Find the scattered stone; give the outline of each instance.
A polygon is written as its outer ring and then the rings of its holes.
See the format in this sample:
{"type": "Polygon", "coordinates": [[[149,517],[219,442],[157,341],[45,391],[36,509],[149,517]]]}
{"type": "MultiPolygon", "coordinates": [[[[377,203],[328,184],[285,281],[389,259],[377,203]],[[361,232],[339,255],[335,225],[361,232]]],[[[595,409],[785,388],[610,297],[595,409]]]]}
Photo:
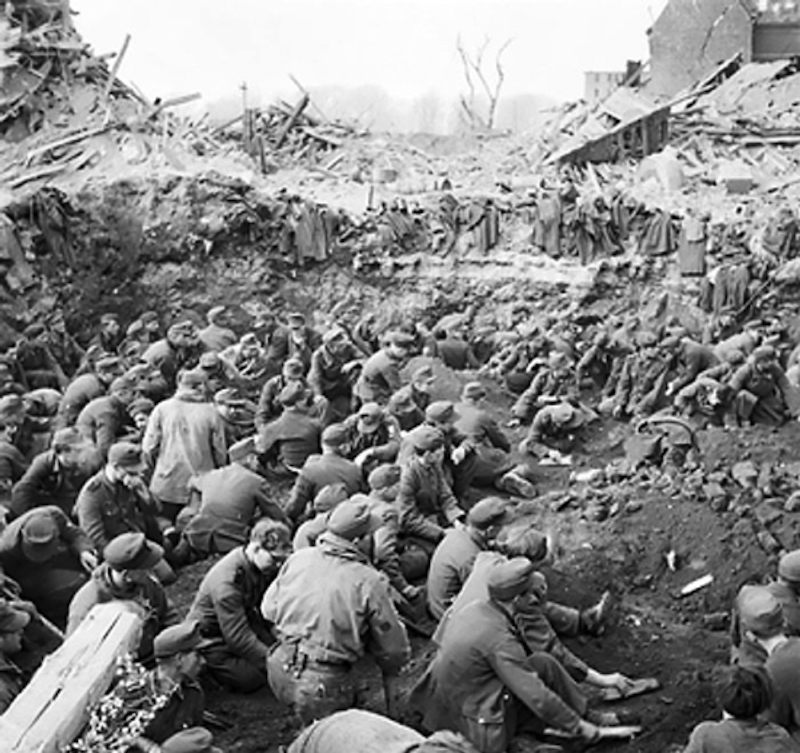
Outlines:
{"type": "Polygon", "coordinates": [[[757,539],[759,544],[766,553],[770,554],[774,554],[778,552],[782,549],[782,545],[780,543],[769,531],[760,531],[757,535],[757,539]]]}
{"type": "Polygon", "coordinates": [[[641,499],[634,499],[629,501],[625,504],[624,509],[625,514],[633,514],[639,511],[643,508],[644,504],[641,499]]]}
{"type": "Polygon", "coordinates": [[[762,526],[766,528],[781,518],[781,512],[765,502],[755,509],[755,517],[762,526]]]}
{"type": "Polygon", "coordinates": [[[759,476],[759,472],[757,466],[751,461],[742,461],[734,464],[731,470],[731,476],[744,488],[755,486],[757,480],[759,476]]]}
{"type": "Polygon", "coordinates": [[[784,505],[784,510],[787,512],[796,512],[800,511],[800,491],[796,491],[787,499],[784,505]]]}
{"type": "Polygon", "coordinates": [[[712,631],[723,631],[727,629],[729,621],[729,612],[717,612],[715,613],[707,614],[703,616],[702,621],[703,627],[712,631]]]}

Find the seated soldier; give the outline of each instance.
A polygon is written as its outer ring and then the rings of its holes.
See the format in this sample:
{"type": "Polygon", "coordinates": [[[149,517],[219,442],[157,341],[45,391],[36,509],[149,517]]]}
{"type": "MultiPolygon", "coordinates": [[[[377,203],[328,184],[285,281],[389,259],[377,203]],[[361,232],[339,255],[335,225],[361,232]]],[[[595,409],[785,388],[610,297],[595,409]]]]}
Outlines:
{"type": "Polygon", "coordinates": [[[526,437],[521,443],[519,448],[521,453],[527,453],[542,459],[552,459],[559,460],[561,455],[572,451],[577,441],[577,433],[594,417],[590,413],[567,402],[563,402],[541,408],[537,413],[526,437]]]}
{"type": "Polygon", "coordinates": [[[718,722],[706,721],[696,726],[683,753],[749,753],[762,750],[772,753],[790,753],[798,749],[785,728],[764,719],[764,713],[771,707],[773,692],[769,676],[762,667],[731,666],[722,669],[716,683],[716,698],[723,711],[723,720],[718,722]]]}
{"type": "Polygon", "coordinates": [[[210,748],[189,748],[186,744],[208,743],[209,735],[201,726],[205,710],[205,694],[198,680],[204,664],[200,651],[203,641],[196,623],[187,621],[164,629],[156,636],[153,645],[156,666],[146,675],[144,698],[142,687],[137,684],[129,687],[124,683],[111,691],[119,702],[110,704],[111,708],[136,704],[138,708],[151,708],[144,716],[145,725],[129,749],[150,753],[175,751],[179,753],[195,752],[214,753],[210,748]],[[159,698],[167,698],[164,703],[159,698]]]}
{"type": "Polygon", "coordinates": [[[12,492],[11,510],[16,517],[36,507],[53,504],[60,508],[67,516],[71,515],[78,496],[85,483],[101,468],[103,460],[96,448],[85,441],[75,427],[57,430],[53,435],[50,449],[36,456],[23,476],[15,485],[12,492]]]}
{"type": "Polygon", "coordinates": [[[12,507],[12,488],[24,475],[28,468],[28,462],[21,452],[13,443],[13,437],[16,431],[16,424],[0,421],[0,517],[5,519],[12,507]]]}
{"type": "Polygon", "coordinates": [[[272,639],[259,611],[262,597],[291,550],[291,534],[286,524],[264,517],[253,526],[248,544],[232,549],[209,570],[201,583],[187,618],[199,622],[201,634],[208,640],[202,651],[209,672],[217,681],[237,692],[252,692],[267,684],[267,656],[272,639]]]}
{"type": "Polygon", "coordinates": [[[772,346],[760,346],[754,350],[745,363],[734,373],[729,382],[732,394],[732,411],[739,424],[745,426],[755,423],[766,423],[772,425],[782,425],[789,417],[796,418],[800,413],[800,402],[797,391],[790,384],[785,373],[777,361],[777,353],[772,346]]]}
{"type": "Polygon", "coordinates": [[[445,478],[441,465],[444,451],[444,437],[439,430],[423,424],[410,435],[413,442],[414,455],[402,468],[397,503],[400,514],[400,530],[403,537],[411,540],[430,556],[439,542],[445,536],[446,530],[465,515],[445,478]]]}
{"type": "Polygon", "coordinates": [[[238,546],[246,544],[249,531],[257,517],[264,516],[286,522],[286,516],[281,508],[272,498],[268,482],[258,471],[260,466],[255,447],[255,438],[251,437],[235,444],[229,450],[230,465],[191,478],[189,484],[200,496],[199,510],[186,523],[182,536],[192,555],[200,557],[216,553],[226,553],[238,546]]]}
{"type": "Polygon", "coordinates": [[[30,614],[3,600],[0,603],[0,716],[4,713],[24,687],[23,675],[22,671],[14,662],[12,657],[22,651],[23,632],[31,619],[30,614]]]}
{"type": "Polygon", "coordinates": [[[74,595],[86,582],[98,562],[97,554],[88,536],[79,528],[70,522],[66,515],[56,506],[43,506],[29,511],[13,521],[0,535],[0,562],[5,573],[20,585],[23,598],[31,601],[42,615],[62,629],[66,625],[69,606],[74,595]]]}
{"type": "Polygon", "coordinates": [[[295,382],[286,386],[279,397],[284,409],[280,417],[269,423],[259,431],[256,443],[257,449],[269,471],[281,477],[293,477],[309,457],[319,451],[322,426],[320,421],[311,417],[310,392],[299,383],[295,382]]]}
{"type": "Polygon", "coordinates": [[[459,610],[459,619],[448,620],[438,635],[438,652],[412,693],[412,703],[424,713],[424,727],[429,730],[450,729],[462,732],[482,753],[503,753],[515,737],[538,737],[549,727],[591,743],[601,738],[600,724],[618,722],[613,716],[589,712],[586,697],[558,660],[546,652],[530,650],[512,617],[516,600],[531,589],[535,565],[525,558],[515,558],[492,569],[487,584],[487,595],[472,601],[459,610]]]}
{"type": "Polygon", "coordinates": [[[345,456],[357,464],[366,476],[380,464],[392,463],[396,460],[400,447],[400,434],[398,425],[377,403],[369,402],[363,404],[356,415],[350,416],[342,423],[347,437],[345,456]]]}
{"type": "Polygon", "coordinates": [[[329,513],[339,504],[350,497],[347,487],[341,483],[332,483],[322,488],[315,496],[312,503],[312,509],[315,515],[298,526],[293,539],[293,550],[296,551],[303,548],[316,545],[317,538],[326,530],[329,513]]]}
{"type": "Polygon", "coordinates": [[[388,411],[397,421],[402,431],[408,432],[425,421],[425,412],[431,402],[431,389],[436,379],[433,369],[429,364],[415,370],[412,375],[410,384],[402,387],[393,394],[388,405],[388,411]]]}
{"type": "Polygon", "coordinates": [[[147,540],[143,533],[124,533],[114,538],[103,550],[103,562],[94,571],[90,580],[77,591],[70,604],[66,635],[72,634],[95,605],[115,600],[132,601],[141,607],[144,621],[141,638],[136,652],[139,661],[148,666],[153,660],[153,640],[160,631],[178,622],[177,612],[169,600],[161,584],[152,572],[161,561],[164,553],[161,547],[147,540]]]}
{"type": "Polygon", "coordinates": [[[310,455],[303,464],[298,474],[285,509],[286,514],[295,523],[303,520],[307,517],[309,505],[315,497],[322,489],[331,484],[344,484],[349,496],[363,489],[363,477],[361,469],[352,461],[344,456],[348,436],[343,424],[332,424],[323,431],[321,437],[322,455],[310,455]]]}

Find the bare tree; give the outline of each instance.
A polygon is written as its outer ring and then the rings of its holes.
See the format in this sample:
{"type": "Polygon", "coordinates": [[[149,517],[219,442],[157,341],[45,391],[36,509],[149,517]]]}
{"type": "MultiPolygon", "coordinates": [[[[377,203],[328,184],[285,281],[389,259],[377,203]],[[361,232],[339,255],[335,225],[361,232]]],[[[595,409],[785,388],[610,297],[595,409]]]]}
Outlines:
{"type": "Polygon", "coordinates": [[[460,96],[460,103],[463,117],[471,129],[491,130],[494,126],[497,107],[505,76],[501,60],[504,52],[513,40],[509,38],[496,52],[494,60],[495,75],[486,72],[485,56],[491,40],[487,37],[473,54],[467,52],[459,35],[457,39],[457,49],[460,56],[469,94],[460,96]],[[486,116],[481,115],[479,97],[484,97],[487,103],[486,116]],[[481,91],[479,96],[478,87],[481,91]],[[490,82],[491,77],[494,81],[490,82]]]}

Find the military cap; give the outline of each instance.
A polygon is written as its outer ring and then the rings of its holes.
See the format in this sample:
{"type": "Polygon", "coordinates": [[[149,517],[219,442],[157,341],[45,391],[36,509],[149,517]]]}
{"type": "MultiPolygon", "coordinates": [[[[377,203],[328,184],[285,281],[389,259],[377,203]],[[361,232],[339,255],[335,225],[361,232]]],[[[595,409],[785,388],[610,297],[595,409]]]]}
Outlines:
{"type": "Polygon", "coordinates": [[[441,431],[433,426],[426,425],[422,425],[414,430],[408,435],[416,451],[422,452],[441,447],[444,443],[444,437],[441,431]]]}
{"type": "Polygon", "coordinates": [[[433,381],[436,377],[432,366],[428,364],[420,367],[415,370],[412,375],[412,382],[429,381],[433,381]]]}
{"type": "Polygon", "coordinates": [[[370,489],[375,491],[391,487],[399,482],[401,474],[401,469],[399,465],[393,464],[383,464],[374,469],[368,476],[368,484],[370,489]]]}
{"type": "Polygon", "coordinates": [[[207,387],[207,378],[205,374],[202,370],[191,369],[181,372],[178,381],[179,387],[186,389],[201,389],[207,387]]]}
{"type": "Polygon", "coordinates": [[[318,513],[322,513],[329,512],[341,503],[348,499],[348,492],[344,483],[335,483],[324,486],[316,495],[312,503],[313,510],[318,513]]]}
{"type": "Polygon", "coordinates": [[[138,318],[145,324],[152,322],[158,322],[159,318],[157,313],[153,311],[146,311],[138,318]]]}
{"type": "Polygon", "coordinates": [[[198,621],[185,621],[179,624],[169,627],[163,630],[155,637],[153,645],[155,658],[160,659],[168,658],[180,653],[187,653],[198,650],[204,643],[198,621]]]}
{"type": "Polygon", "coordinates": [[[732,365],[738,365],[742,364],[747,360],[743,352],[737,349],[733,349],[724,353],[723,360],[728,363],[732,365]]]}
{"type": "Polygon", "coordinates": [[[200,356],[199,363],[200,369],[209,370],[217,368],[220,363],[220,358],[217,352],[211,351],[207,351],[200,356]]]}
{"type": "Polygon", "coordinates": [[[113,313],[104,313],[100,318],[100,323],[105,324],[114,322],[118,322],[118,316],[113,313]]]}
{"type": "Polygon", "coordinates": [[[126,328],[126,337],[133,337],[143,331],[144,331],[144,323],[140,319],[136,319],[126,328]]]}
{"type": "Polygon", "coordinates": [[[431,403],[427,408],[425,412],[426,420],[433,421],[437,423],[453,422],[459,418],[459,414],[456,412],[453,402],[441,400],[431,403]]]}
{"type": "Polygon", "coordinates": [[[143,415],[148,415],[153,411],[155,404],[151,399],[144,397],[140,397],[133,400],[128,407],[128,412],[130,416],[143,415]]]}
{"type": "Polygon", "coordinates": [[[402,348],[411,348],[416,342],[414,337],[408,333],[400,331],[391,331],[386,336],[386,342],[402,348]]]}
{"type": "Polygon", "coordinates": [[[144,462],[142,454],[142,450],[140,446],[131,442],[125,441],[120,441],[112,445],[109,449],[107,458],[110,464],[124,468],[130,468],[142,466],[144,462]]]}
{"type": "Polygon", "coordinates": [[[402,389],[395,393],[390,400],[390,410],[395,413],[409,413],[414,411],[417,407],[412,395],[409,391],[402,389]]]}
{"type": "Polygon", "coordinates": [[[582,425],[584,421],[582,413],[569,403],[562,402],[553,406],[550,414],[554,422],[561,428],[567,429],[572,428],[576,428],[582,425]]]}
{"type": "Polygon", "coordinates": [[[52,558],[59,551],[59,532],[58,527],[52,515],[45,508],[35,508],[26,514],[26,518],[21,528],[21,545],[22,551],[26,558],[36,563],[42,563],[52,558]]]}
{"type": "Polygon", "coordinates": [[[322,337],[322,341],[324,344],[328,344],[334,341],[342,338],[346,336],[346,333],[344,329],[338,326],[334,326],[325,332],[322,337]]]}
{"type": "Polygon", "coordinates": [[[25,407],[24,402],[21,396],[17,394],[8,394],[0,397],[0,421],[7,420],[23,415],[25,412],[25,407]]]}
{"type": "Polygon", "coordinates": [[[214,402],[219,405],[229,405],[233,406],[242,405],[247,401],[241,397],[237,389],[233,388],[225,388],[216,392],[214,396],[214,402]]]}
{"type": "Polygon", "coordinates": [[[517,557],[497,564],[490,572],[487,581],[488,590],[490,597],[502,601],[508,601],[528,591],[532,583],[532,576],[535,570],[535,566],[531,560],[525,557],[517,557]]]}
{"type": "Polygon", "coordinates": [[[372,402],[368,402],[361,406],[357,415],[359,419],[369,426],[375,426],[380,422],[384,415],[383,409],[378,403],[372,402]]]}
{"type": "Polygon", "coordinates": [[[252,332],[248,332],[241,337],[239,341],[241,345],[258,345],[259,343],[258,338],[256,334],[252,332]]]}
{"type": "Polygon", "coordinates": [[[125,376],[121,376],[114,379],[109,386],[109,393],[116,393],[122,391],[131,391],[135,389],[136,385],[134,380],[125,376]]]}
{"type": "Polygon", "coordinates": [[[226,308],[225,306],[213,306],[207,313],[207,320],[210,322],[214,322],[219,316],[225,312],[226,308]]]}
{"type": "Polygon", "coordinates": [[[736,599],[736,605],[743,628],[751,631],[760,637],[770,637],[781,632],[783,625],[783,611],[780,603],[767,587],[762,586],[746,585],[740,589],[736,599]]]}
{"type": "Polygon", "coordinates": [[[14,633],[23,629],[30,621],[31,617],[27,612],[17,608],[5,601],[0,601],[0,634],[14,633]]]}
{"type": "Polygon", "coordinates": [[[757,362],[775,360],[777,356],[774,347],[767,345],[762,345],[754,350],[752,354],[753,360],[757,362]]]}
{"type": "Polygon", "coordinates": [[[469,511],[467,515],[467,522],[476,528],[483,529],[493,525],[499,525],[505,522],[509,519],[510,513],[508,502],[498,497],[486,497],[475,504],[469,511]]]}
{"type": "Polygon", "coordinates": [[[800,549],[785,553],[780,559],[778,565],[778,575],[786,581],[794,583],[800,583],[800,549]]]}
{"type": "Polygon", "coordinates": [[[283,363],[282,372],[290,379],[299,379],[303,377],[305,373],[305,365],[300,359],[294,358],[289,358],[283,363]]]}
{"type": "Polygon", "coordinates": [[[368,496],[361,494],[356,494],[349,499],[341,503],[330,512],[326,524],[327,530],[349,540],[354,540],[372,533],[382,526],[382,519],[371,511],[371,506],[368,496]]]}
{"type": "Polygon", "coordinates": [[[164,551],[160,546],[146,539],[145,535],[140,532],[129,532],[121,534],[110,541],[103,550],[103,557],[110,567],[116,571],[135,570],[148,570],[154,567],[163,557],[164,551]]]}
{"type": "Polygon", "coordinates": [[[463,389],[462,394],[465,399],[476,400],[486,396],[488,394],[486,389],[481,382],[474,381],[466,384],[463,389]]]}
{"type": "Polygon", "coordinates": [[[31,339],[38,337],[46,332],[46,328],[43,324],[39,323],[33,323],[25,328],[23,331],[23,334],[26,338],[31,339]]]}
{"type": "Polygon", "coordinates": [[[497,541],[498,548],[510,557],[525,557],[537,563],[547,557],[549,545],[547,536],[542,533],[524,524],[507,528],[502,531],[497,541]]]}
{"type": "Polygon", "coordinates": [[[56,451],[81,444],[85,441],[77,428],[73,427],[66,428],[57,430],[53,435],[51,441],[51,447],[56,451]]]}
{"type": "Polygon", "coordinates": [[[237,462],[244,459],[249,456],[256,453],[256,448],[255,435],[241,440],[233,444],[228,451],[229,458],[231,462],[237,462]]]}
{"type": "Polygon", "coordinates": [[[294,323],[295,324],[304,325],[306,321],[305,316],[301,312],[297,311],[292,311],[287,316],[287,321],[290,325],[294,323]]]}
{"type": "Polygon", "coordinates": [[[306,395],[306,387],[299,381],[293,380],[284,387],[279,396],[279,402],[286,407],[290,407],[295,405],[301,401],[306,395]]]}
{"type": "Polygon", "coordinates": [[[348,442],[348,436],[347,431],[344,425],[340,423],[328,425],[323,431],[321,437],[321,443],[331,447],[340,447],[348,442]]]}
{"type": "Polygon", "coordinates": [[[222,753],[221,749],[213,745],[214,738],[212,733],[203,727],[192,727],[181,731],[169,737],[166,741],[161,744],[160,749],[162,753],[222,753]]]}
{"type": "Polygon", "coordinates": [[[121,360],[118,356],[107,355],[97,360],[95,365],[98,371],[108,371],[119,368],[121,364],[121,360]]]}

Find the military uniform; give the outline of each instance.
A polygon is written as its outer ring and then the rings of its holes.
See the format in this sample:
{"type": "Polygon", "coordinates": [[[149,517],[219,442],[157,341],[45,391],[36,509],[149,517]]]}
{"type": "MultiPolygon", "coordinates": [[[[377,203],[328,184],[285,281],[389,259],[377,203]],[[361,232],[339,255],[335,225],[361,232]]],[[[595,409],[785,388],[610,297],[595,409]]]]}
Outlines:
{"type": "Polygon", "coordinates": [[[259,434],[258,449],[268,458],[289,469],[299,469],[311,455],[319,452],[322,427],[321,422],[294,408],[290,407],[285,409],[280,417],[266,426],[259,434]]]}
{"type": "Polygon", "coordinates": [[[13,488],[11,505],[12,513],[16,516],[22,515],[26,511],[42,505],[54,504],[71,517],[75,502],[81,489],[98,469],[102,462],[99,453],[85,469],[83,465],[73,468],[65,468],[53,450],[47,450],[34,458],[29,468],[13,488]]]}
{"type": "Polygon", "coordinates": [[[67,386],[60,404],[55,424],[57,428],[64,428],[74,424],[83,408],[92,400],[106,394],[106,387],[97,375],[93,373],[79,375],[67,386]]]}
{"type": "Polygon", "coordinates": [[[206,661],[208,671],[220,682],[242,692],[251,692],[266,684],[266,661],[270,636],[258,610],[263,596],[274,574],[265,574],[248,561],[243,547],[237,547],[228,553],[209,570],[202,582],[186,619],[199,621],[201,633],[209,642],[201,651],[206,661]]]}
{"type": "Polygon", "coordinates": [[[119,482],[111,482],[104,469],[89,479],[79,493],[75,506],[75,514],[82,529],[88,534],[98,551],[102,551],[109,542],[122,533],[141,532],[151,541],[160,542],[162,537],[156,517],[155,506],[145,497],[146,489],[140,491],[132,489],[119,482]]]}
{"type": "Polygon", "coordinates": [[[362,403],[375,402],[382,405],[386,405],[392,396],[402,385],[400,373],[401,360],[394,358],[385,350],[381,349],[366,360],[355,388],[355,393],[362,403]]]}
{"type": "MultiPolygon", "coordinates": [[[[261,611],[267,620],[273,623],[280,642],[271,652],[268,661],[270,686],[278,699],[292,707],[306,723],[353,704],[357,691],[351,673],[353,665],[369,650],[385,673],[395,674],[409,658],[410,649],[406,632],[394,609],[384,577],[369,565],[365,556],[352,541],[329,531],[318,539],[317,546],[300,550],[291,556],[265,594],[261,611]]],[[[345,501],[334,512],[350,504],[345,501]]]]}
{"type": "Polygon", "coordinates": [[[218,352],[222,351],[236,343],[238,339],[233,330],[212,323],[206,327],[198,331],[198,338],[206,351],[218,352]]]}
{"type": "Polygon", "coordinates": [[[475,531],[463,527],[449,530],[432,555],[427,582],[427,595],[429,610],[435,619],[440,620],[469,577],[477,556],[486,549],[483,541],[475,531]]]}
{"type": "Polygon", "coordinates": [[[304,463],[296,479],[285,509],[286,514],[295,522],[301,521],[306,517],[311,503],[318,492],[327,485],[341,483],[345,485],[350,496],[363,489],[363,475],[361,470],[354,462],[334,453],[326,453],[321,455],[312,455],[304,463]]]}
{"type": "Polygon", "coordinates": [[[750,753],[754,751],[762,751],[766,753],[796,753],[797,747],[786,730],[778,725],[767,721],[757,720],[745,720],[732,718],[716,722],[708,721],[700,723],[693,731],[683,753],[750,753]]]}
{"type": "Polygon", "coordinates": [[[0,653],[0,716],[5,712],[24,687],[24,681],[23,674],[19,667],[10,659],[0,653]]]}
{"type": "Polygon", "coordinates": [[[426,466],[416,458],[412,458],[402,469],[397,501],[400,512],[401,533],[435,544],[444,536],[446,526],[452,525],[455,521],[462,517],[464,513],[444,476],[442,469],[438,464],[426,466]]]}
{"type": "Polygon", "coordinates": [[[105,395],[94,399],[84,406],[75,422],[75,426],[86,439],[92,442],[105,457],[109,448],[113,443],[135,427],[124,403],[115,395],[105,395]]]}
{"type": "Polygon", "coordinates": [[[153,643],[156,636],[162,629],[179,623],[178,614],[168,599],[163,587],[153,575],[147,575],[142,581],[125,586],[119,586],[110,578],[111,566],[107,563],[103,563],[94,571],[90,580],[77,591],[70,605],[66,634],[71,635],[95,605],[117,600],[131,601],[142,609],[144,620],[141,637],[137,650],[138,660],[149,665],[153,658],[153,643]]]}
{"type": "Polygon", "coordinates": [[[83,552],[92,552],[94,548],[88,536],[79,528],[70,522],[66,515],[56,506],[46,506],[33,509],[12,521],[0,536],[0,562],[5,573],[19,584],[24,599],[32,601],[43,616],[62,628],[66,624],[69,605],[74,595],[89,578],[80,560],[83,552]],[[56,530],[56,539],[51,556],[44,562],[29,558],[24,543],[24,529],[31,519],[43,517],[50,519],[56,530]]]}
{"type": "Polygon", "coordinates": [[[183,534],[193,550],[204,554],[225,553],[247,542],[248,534],[257,514],[285,522],[286,516],[278,505],[270,499],[268,481],[239,463],[233,464],[208,472],[192,479],[190,484],[201,493],[200,509],[187,525],[183,534]]]}

